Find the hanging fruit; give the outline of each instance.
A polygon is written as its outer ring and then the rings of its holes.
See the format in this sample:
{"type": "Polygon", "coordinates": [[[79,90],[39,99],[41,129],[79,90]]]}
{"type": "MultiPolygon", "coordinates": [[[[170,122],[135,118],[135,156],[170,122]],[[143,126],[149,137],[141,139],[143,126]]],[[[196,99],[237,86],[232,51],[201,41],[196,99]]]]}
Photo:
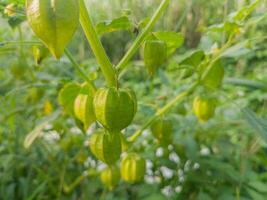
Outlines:
{"type": "Polygon", "coordinates": [[[117,89],[113,87],[109,88],[103,88],[98,90],[95,95],[94,100],[94,104],[95,114],[97,119],[104,127],[110,131],[120,131],[128,126],[132,121],[135,115],[137,110],[137,106],[136,97],[133,91],[126,89],[117,89]]]}
{"type": "Polygon", "coordinates": [[[103,170],[100,175],[101,181],[106,187],[110,190],[114,189],[118,184],[120,180],[120,171],[118,167],[116,166],[110,166],[112,167],[108,167],[104,169],[103,170]]]}
{"type": "Polygon", "coordinates": [[[101,131],[93,134],[90,138],[89,142],[90,148],[92,152],[95,156],[97,158],[108,165],[112,165],[113,164],[119,159],[121,152],[121,142],[120,133],[115,133],[117,132],[110,133],[106,131],[101,131]]]}
{"type": "Polygon", "coordinates": [[[201,122],[205,122],[207,121],[214,116],[215,111],[216,107],[216,101],[214,98],[201,96],[196,96],[193,102],[193,110],[195,114],[201,122]]]}
{"type": "Polygon", "coordinates": [[[79,24],[79,4],[77,0],[26,0],[26,12],[28,21],[31,27],[35,33],[44,43],[48,48],[54,57],[59,59],[63,53],[66,46],[72,37],[79,24]]]}
{"type": "Polygon", "coordinates": [[[148,40],[145,42],[144,49],[144,59],[145,65],[149,73],[149,74],[153,75],[156,71],[165,61],[167,57],[167,45],[164,41],[158,40],[148,40]]]}
{"type": "Polygon", "coordinates": [[[92,86],[87,83],[84,83],[78,95],[75,99],[74,102],[74,113],[77,118],[78,119],[83,123],[85,131],[95,120],[96,120],[93,106],[93,100],[95,92],[95,90],[92,86]]]}
{"type": "Polygon", "coordinates": [[[173,137],[173,128],[172,121],[168,119],[164,118],[158,118],[151,126],[151,131],[153,135],[161,145],[166,146],[172,143],[173,137]]]}
{"type": "Polygon", "coordinates": [[[134,183],[142,181],[144,177],[146,168],[146,161],[142,157],[135,153],[129,153],[122,159],[121,164],[121,175],[123,180],[130,183],[134,183]]]}

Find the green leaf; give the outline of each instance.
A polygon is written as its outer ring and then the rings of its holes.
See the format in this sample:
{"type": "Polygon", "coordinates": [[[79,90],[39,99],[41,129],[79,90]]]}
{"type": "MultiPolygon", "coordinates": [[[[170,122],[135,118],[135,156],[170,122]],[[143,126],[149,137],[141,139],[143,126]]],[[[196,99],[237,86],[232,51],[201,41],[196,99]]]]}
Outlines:
{"type": "Polygon", "coordinates": [[[232,33],[239,32],[239,29],[241,25],[234,22],[225,21],[224,23],[213,25],[207,28],[207,31],[210,32],[221,32],[232,33]]]}
{"type": "Polygon", "coordinates": [[[187,78],[193,75],[195,71],[195,70],[202,61],[203,60],[205,56],[204,51],[200,50],[198,50],[191,52],[187,53],[181,57],[180,57],[178,61],[179,65],[180,68],[182,69],[180,74],[180,78],[185,79],[183,78],[187,78]]]}
{"type": "Polygon", "coordinates": [[[177,62],[181,65],[187,65],[191,66],[196,67],[201,63],[204,57],[205,56],[204,51],[200,50],[196,50],[196,51],[191,52],[188,54],[187,54],[179,61],[177,62]]]}
{"type": "Polygon", "coordinates": [[[169,56],[175,52],[177,48],[178,48],[183,44],[184,40],[184,38],[181,33],[171,32],[153,32],[153,35],[158,39],[164,41],[167,45],[167,56],[169,56]]]}
{"type": "Polygon", "coordinates": [[[43,134],[43,131],[44,127],[52,121],[56,119],[59,115],[60,113],[61,112],[57,111],[53,113],[54,114],[48,117],[44,118],[43,122],[38,125],[28,134],[27,135],[24,140],[24,142],[23,144],[25,148],[29,148],[35,140],[43,134]]]}
{"type": "Polygon", "coordinates": [[[62,106],[64,111],[69,114],[72,115],[74,114],[74,103],[75,99],[80,91],[81,87],[79,84],[75,83],[68,83],[61,89],[59,93],[58,100],[59,104],[62,106]]]}
{"type": "Polygon", "coordinates": [[[96,27],[97,32],[99,35],[103,35],[103,34],[117,31],[122,30],[128,30],[132,28],[132,24],[127,16],[121,16],[123,17],[116,18],[110,21],[106,21],[98,23],[96,27]]]}
{"type": "Polygon", "coordinates": [[[257,0],[255,1],[249,5],[247,6],[242,7],[241,9],[235,12],[229,14],[229,21],[240,22],[244,21],[252,12],[260,2],[260,0],[257,0]]]}
{"type": "Polygon", "coordinates": [[[267,144],[267,122],[264,120],[258,117],[257,116],[252,110],[248,108],[243,108],[245,109],[242,109],[243,114],[244,114],[246,119],[249,124],[259,135],[267,144]]]}
{"type": "Polygon", "coordinates": [[[231,13],[227,16],[227,18],[223,23],[210,26],[207,30],[209,32],[224,32],[229,34],[232,33],[236,33],[240,32],[239,29],[243,26],[244,22],[244,21],[252,12],[256,7],[260,1],[261,0],[257,0],[251,4],[247,6],[242,7],[241,9],[235,12],[231,13]]]}

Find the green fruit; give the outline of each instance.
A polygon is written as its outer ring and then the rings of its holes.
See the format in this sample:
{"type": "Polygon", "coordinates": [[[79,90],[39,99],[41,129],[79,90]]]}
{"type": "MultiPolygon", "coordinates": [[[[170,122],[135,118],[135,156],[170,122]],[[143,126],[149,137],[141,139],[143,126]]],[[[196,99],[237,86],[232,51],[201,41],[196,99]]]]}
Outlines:
{"type": "Polygon", "coordinates": [[[86,129],[96,120],[94,110],[93,104],[93,100],[95,92],[95,89],[90,85],[86,83],[82,86],[81,90],[76,98],[75,97],[74,104],[74,113],[77,118],[82,122],[83,122],[84,128],[85,129],[86,129]]]}
{"type": "Polygon", "coordinates": [[[103,170],[100,175],[101,180],[104,185],[110,190],[114,189],[118,184],[120,180],[120,171],[118,167],[116,166],[111,166],[113,167],[108,167],[103,170]]]}
{"type": "Polygon", "coordinates": [[[121,164],[121,173],[122,179],[126,181],[127,182],[134,183],[142,181],[144,177],[146,168],[146,164],[145,159],[142,158],[142,157],[135,153],[129,153],[122,159],[121,164]]]}
{"type": "Polygon", "coordinates": [[[167,145],[171,144],[173,139],[173,128],[172,121],[168,119],[162,118],[158,118],[151,126],[151,130],[154,137],[158,140],[159,144],[166,146],[167,145]]]}
{"type": "Polygon", "coordinates": [[[214,89],[215,89],[221,86],[224,76],[224,68],[221,63],[220,60],[216,62],[215,62],[212,67],[211,69],[203,81],[204,85],[209,88],[214,89]]]}
{"type": "Polygon", "coordinates": [[[72,37],[79,24],[79,4],[77,0],[26,0],[26,12],[28,21],[31,27],[35,33],[45,44],[51,52],[56,58],[60,58],[63,53],[66,46],[72,37]]]}
{"type": "Polygon", "coordinates": [[[114,132],[115,133],[111,133],[104,131],[99,131],[101,132],[94,133],[90,138],[89,142],[91,151],[98,159],[107,164],[110,165],[114,164],[119,158],[121,153],[121,142],[120,133],[114,132]]]}
{"type": "Polygon", "coordinates": [[[137,106],[136,97],[133,91],[126,89],[118,89],[111,87],[113,88],[103,88],[98,90],[95,95],[94,100],[94,104],[95,114],[98,121],[107,129],[111,131],[119,131],[127,127],[132,121],[135,115],[137,110],[137,106]]]}
{"type": "Polygon", "coordinates": [[[33,48],[32,49],[35,61],[36,64],[40,64],[49,54],[49,52],[47,48],[43,46],[33,46],[33,48]]]}
{"type": "Polygon", "coordinates": [[[206,97],[202,96],[198,96],[197,98],[196,96],[193,102],[193,110],[195,114],[201,122],[205,122],[207,121],[214,116],[215,111],[216,107],[216,102],[214,98],[206,97]]]}
{"type": "Polygon", "coordinates": [[[165,61],[167,57],[167,44],[164,42],[160,40],[148,40],[145,42],[144,51],[144,59],[145,65],[148,71],[152,76],[156,71],[165,61]]]}

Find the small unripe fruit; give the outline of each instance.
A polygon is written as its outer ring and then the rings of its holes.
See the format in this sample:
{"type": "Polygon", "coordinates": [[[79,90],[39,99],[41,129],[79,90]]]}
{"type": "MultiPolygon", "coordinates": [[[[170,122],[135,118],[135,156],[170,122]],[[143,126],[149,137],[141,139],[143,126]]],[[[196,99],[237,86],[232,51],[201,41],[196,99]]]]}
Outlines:
{"type": "Polygon", "coordinates": [[[167,45],[164,41],[158,40],[149,40],[145,42],[144,51],[144,59],[145,65],[149,73],[149,74],[153,75],[156,71],[165,61],[167,57],[167,45]]]}
{"type": "Polygon", "coordinates": [[[159,144],[163,145],[164,146],[171,144],[173,139],[173,126],[171,120],[162,118],[158,118],[151,126],[151,131],[154,137],[158,140],[159,144]]]}
{"type": "Polygon", "coordinates": [[[130,183],[134,183],[142,181],[144,177],[146,168],[146,164],[145,159],[142,158],[142,157],[135,153],[129,153],[122,159],[121,164],[121,175],[123,180],[130,183]]]}
{"type": "Polygon", "coordinates": [[[216,107],[216,102],[214,98],[206,97],[202,96],[198,96],[197,98],[196,96],[193,102],[193,110],[195,114],[201,122],[205,122],[207,121],[214,116],[215,111],[216,107]]]}
{"type": "Polygon", "coordinates": [[[120,133],[111,133],[104,131],[94,133],[90,138],[89,141],[90,148],[92,152],[95,156],[97,158],[108,165],[112,165],[113,164],[119,159],[121,152],[121,142],[120,133]]]}
{"type": "Polygon", "coordinates": [[[114,189],[118,184],[120,180],[120,171],[118,167],[116,166],[110,166],[112,167],[108,167],[103,170],[100,175],[101,181],[106,187],[110,190],[114,189]]]}
{"type": "Polygon", "coordinates": [[[74,113],[77,118],[83,123],[84,127],[84,129],[86,129],[96,120],[94,110],[93,104],[93,100],[95,92],[95,89],[90,85],[86,83],[84,84],[83,84],[82,88],[78,95],[75,99],[74,104],[74,113]]]}

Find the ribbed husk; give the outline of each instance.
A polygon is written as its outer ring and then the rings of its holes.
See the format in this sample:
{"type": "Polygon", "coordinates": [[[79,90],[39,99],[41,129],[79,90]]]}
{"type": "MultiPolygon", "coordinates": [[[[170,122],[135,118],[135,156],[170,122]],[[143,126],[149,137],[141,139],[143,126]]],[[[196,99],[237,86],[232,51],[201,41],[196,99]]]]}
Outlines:
{"type": "Polygon", "coordinates": [[[119,159],[121,152],[121,142],[120,133],[115,132],[111,133],[104,131],[101,131],[94,133],[90,138],[89,142],[90,148],[92,152],[95,156],[97,158],[108,165],[112,165],[113,164],[119,159]]]}
{"type": "Polygon", "coordinates": [[[173,128],[172,121],[168,119],[162,118],[158,118],[151,126],[151,131],[154,137],[158,140],[159,144],[163,145],[164,146],[171,144],[173,139],[173,128]]]}
{"type": "Polygon", "coordinates": [[[26,12],[28,21],[31,27],[37,36],[41,39],[51,52],[56,58],[60,58],[63,53],[66,46],[72,37],[79,24],[79,4],[77,0],[26,0],[26,12]]]}
{"type": "Polygon", "coordinates": [[[121,164],[121,175],[123,180],[130,183],[134,183],[142,181],[144,177],[146,168],[146,164],[145,159],[142,158],[142,157],[135,153],[129,153],[122,159],[121,164]]]}
{"type": "Polygon", "coordinates": [[[120,131],[128,126],[132,121],[136,113],[137,109],[136,97],[133,91],[126,89],[117,89],[112,87],[110,88],[102,88],[97,91],[94,98],[94,104],[95,114],[98,121],[107,129],[111,131],[120,131]]]}
{"type": "Polygon", "coordinates": [[[100,175],[101,181],[106,187],[110,190],[114,189],[118,184],[120,180],[120,171],[118,167],[116,166],[110,166],[112,167],[108,167],[103,170],[100,175]]]}
{"type": "Polygon", "coordinates": [[[94,88],[92,88],[89,84],[85,83],[86,84],[83,84],[82,88],[79,94],[75,99],[74,104],[74,113],[77,118],[83,123],[85,130],[93,123],[96,119],[94,111],[93,102],[94,95],[95,93],[94,88]]]}

